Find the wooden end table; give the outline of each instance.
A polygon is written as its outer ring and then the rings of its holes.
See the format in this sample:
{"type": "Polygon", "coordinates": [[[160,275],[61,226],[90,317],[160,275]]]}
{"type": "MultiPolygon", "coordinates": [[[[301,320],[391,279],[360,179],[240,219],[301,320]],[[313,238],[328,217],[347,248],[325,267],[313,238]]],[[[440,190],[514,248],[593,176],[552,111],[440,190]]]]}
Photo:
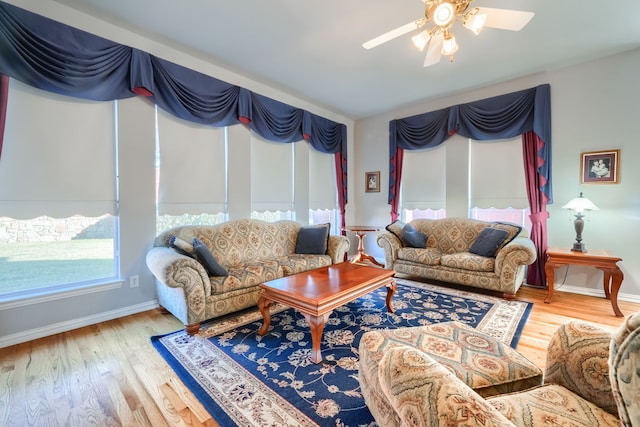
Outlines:
{"type": "Polygon", "coordinates": [[[614,312],[617,317],[623,317],[623,313],[619,309],[617,302],[618,293],[622,283],[624,275],[617,264],[622,259],[605,250],[590,250],[587,252],[582,252],[572,251],[567,248],[556,248],[555,247],[547,249],[547,257],[545,265],[545,272],[547,277],[548,291],[544,303],[550,303],[554,293],[554,270],[559,267],[571,264],[576,265],[591,266],[603,271],[604,275],[603,285],[606,298],[611,300],[611,304],[614,312]]]}
{"type": "Polygon", "coordinates": [[[364,252],[364,248],[363,241],[364,237],[367,233],[380,231],[383,228],[371,226],[347,226],[343,229],[355,233],[358,238],[358,252],[349,262],[354,263],[362,262],[363,260],[367,260],[380,267],[384,267],[384,265],[378,262],[373,256],[369,255],[364,252]]]}
{"type": "Polygon", "coordinates": [[[345,262],[296,274],[260,284],[263,292],[258,302],[258,306],[264,321],[263,326],[259,329],[258,334],[263,335],[267,333],[270,325],[270,316],[269,307],[275,301],[291,307],[301,312],[309,324],[312,338],[312,353],[311,358],[314,363],[318,363],[322,361],[320,348],[323,329],[331,313],[334,309],[354,300],[383,286],[387,286],[386,304],[388,312],[393,312],[391,300],[396,290],[397,286],[393,277],[394,271],[358,264],[345,262]]]}

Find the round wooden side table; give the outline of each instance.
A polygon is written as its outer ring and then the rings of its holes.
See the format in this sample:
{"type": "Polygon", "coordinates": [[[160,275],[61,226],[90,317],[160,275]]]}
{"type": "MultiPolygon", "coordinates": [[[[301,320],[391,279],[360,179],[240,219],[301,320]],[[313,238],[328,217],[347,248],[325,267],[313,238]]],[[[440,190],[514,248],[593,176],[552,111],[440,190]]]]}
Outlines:
{"type": "Polygon", "coordinates": [[[363,243],[364,237],[367,233],[380,231],[383,227],[367,226],[345,226],[343,230],[353,232],[358,238],[358,252],[349,262],[354,263],[362,262],[363,260],[367,260],[376,265],[384,268],[384,264],[379,263],[373,256],[369,255],[364,252],[364,247],[363,243]]]}

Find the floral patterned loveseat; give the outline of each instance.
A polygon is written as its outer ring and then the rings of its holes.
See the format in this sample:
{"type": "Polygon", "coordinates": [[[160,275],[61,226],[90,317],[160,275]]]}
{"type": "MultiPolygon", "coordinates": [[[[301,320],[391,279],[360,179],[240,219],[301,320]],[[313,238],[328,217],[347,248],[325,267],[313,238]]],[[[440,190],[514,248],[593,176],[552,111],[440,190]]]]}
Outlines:
{"type": "Polygon", "coordinates": [[[259,284],[266,281],[336,263],[343,262],[349,247],[349,240],[344,236],[329,235],[325,254],[295,253],[299,232],[304,226],[293,221],[268,222],[250,219],[242,219],[211,226],[185,226],[173,228],[158,235],[146,258],[147,266],[156,278],[156,285],[159,304],[183,322],[187,332],[193,334],[199,330],[201,322],[256,305],[260,295],[259,284]],[[195,237],[206,246],[217,263],[217,267],[224,272],[220,275],[210,274],[200,258],[184,248],[176,247],[176,240],[190,246],[195,237]]]}
{"type": "Polygon", "coordinates": [[[526,231],[514,224],[482,221],[467,218],[417,219],[405,224],[399,221],[390,224],[377,237],[377,245],[384,249],[385,261],[385,268],[392,269],[401,274],[502,292],[506,299],[513,299],[525,279],[525,268],[536,260],[536,250],[526,231]],[[486,228],[488,232],[499,232],[506,236],[498,246],[493,256],[479,255],[474,253],[474,247],[486,228]],[[409,246],[403,237],[407,225],[426,236],[426,244],[409,246]]]}
{"type": "MultiPolygon", "coordinates": [[[[418,347],[403,344],[386,348],[382,357],[368,348],[376,348],[370,341],[375,338],[374,332],[364,333],[360,345],[360,378],[366,402],[379,425],[390,426],[551,426],[640,426],[640,312],[628,317],[623,325],[613,334],[595,325],[580,321],[570,321],[561,326],[552,336],[548,346],[543,385],[522,391],[483,397],[468,386],[457,376],[418,347]]],[[[429,349],[436,352],[444,349],[429,349]]]]}

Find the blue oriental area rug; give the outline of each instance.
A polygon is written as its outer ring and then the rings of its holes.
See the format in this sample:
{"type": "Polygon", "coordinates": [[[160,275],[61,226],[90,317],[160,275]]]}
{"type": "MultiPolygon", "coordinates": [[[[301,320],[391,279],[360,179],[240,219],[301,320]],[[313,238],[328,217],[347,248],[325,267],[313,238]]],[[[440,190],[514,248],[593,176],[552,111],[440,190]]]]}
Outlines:
{"type": "Polygon", "coordinates": [[[374,329],[418,326],[453,320],[460,321],[515,347],[531,308],[531,303],[512,301],[397,278],[398,289],[392,301],[395,313],[388,313],[385,306],[386,289],[382,288],[335,310],[324,328],[321,346],[323,361],[318,364],[311,363],[311,336],[306,319],[295,310],[274,304],[271,309],[271,330],[263,336],[256,334],[263,322],[259,311],[253,309],[206,323],[197,335],[191,337],[182,331],[152,338],[152,343],[186,385],[221,426],[377,426],[362,397],[358,377],[358,345],[363,332],[374,329]]]}

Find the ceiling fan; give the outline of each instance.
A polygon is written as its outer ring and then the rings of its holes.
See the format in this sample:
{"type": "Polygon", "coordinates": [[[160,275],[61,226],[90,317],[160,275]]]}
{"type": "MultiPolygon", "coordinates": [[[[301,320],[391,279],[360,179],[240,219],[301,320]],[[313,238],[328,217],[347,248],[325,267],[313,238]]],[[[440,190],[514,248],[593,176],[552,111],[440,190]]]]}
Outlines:
{"type": "Polygon", "coordinates": [[[485,27],[516,31],[521,30],[533,17],[535,13],[522,11],[481,7],[469,7],[474,0],[422,0],[425,4],[425,17],[399,27],[363,43],[364,49],[370,49],[429,24],[434,25],[412,37],[414,43],[421,52],[428,45],[424,63],[424,67],[436,64],[440,61],[441,55],[449,56],[452,63],[454,53],[459,49],[451,29],[452,25],[457,21],[477,35],[485,27]]]}

